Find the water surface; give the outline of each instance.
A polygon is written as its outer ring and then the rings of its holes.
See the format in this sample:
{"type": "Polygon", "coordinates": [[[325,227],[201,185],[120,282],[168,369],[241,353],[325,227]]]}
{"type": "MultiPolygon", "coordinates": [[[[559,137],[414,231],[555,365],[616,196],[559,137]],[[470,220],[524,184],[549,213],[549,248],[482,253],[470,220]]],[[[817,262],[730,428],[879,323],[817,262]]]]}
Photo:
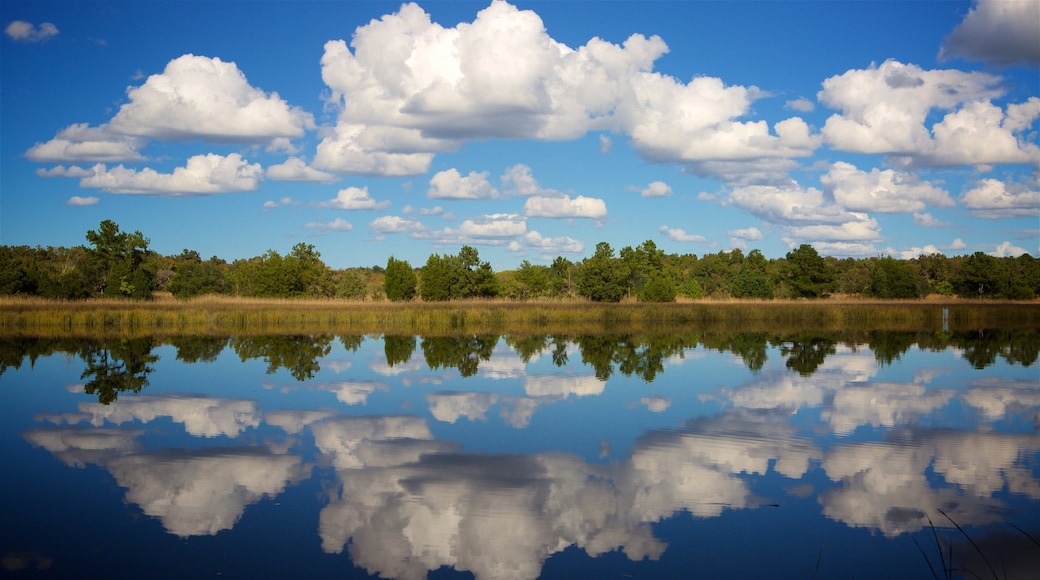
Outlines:
{"type": "Polygon", "coordinates": [[[1029,577],[1040,565],[1040,375],[1040,332],[1024,330],[953,333],[767,334],[631,336],[261,336],[91,340],[10,339],[0,343],[2,565],[22,576],[171,577],[390,577],[565,578],[942,577],[950,566],[981,577],[1029,577]]]}

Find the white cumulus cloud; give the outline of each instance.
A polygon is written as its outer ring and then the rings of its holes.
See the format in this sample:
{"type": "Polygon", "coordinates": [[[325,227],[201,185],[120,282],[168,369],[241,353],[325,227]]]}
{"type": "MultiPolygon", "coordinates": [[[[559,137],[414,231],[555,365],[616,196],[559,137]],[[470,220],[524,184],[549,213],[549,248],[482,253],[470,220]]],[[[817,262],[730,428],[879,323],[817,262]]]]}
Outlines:
{"type": "Polygon", "coordinates": [[[315,169],[307,165],[306,161],[297,157],[291,157],[283,163],[269,166],[266,171],[266,176],[270,179],[280,181],[307,182],[320,182],[324,183],[336,181],[337,177],[329,173],[315,169]]]}
{"type": "Polygon", "coordinates": [[[111,193],[183,196],[255,191],[263,177],[263,170],[259,164],[250,164],[235,152],[225,157],[217,154],[197,155],[188,159],[186,166],[175,168],[172,173],[160,173],[150,168],[138,170],[126,168],[122,164],[109,170],[102,164],[96,165],[91,176],[82,178],[80,183],[82,187],[98,188],[111,193]]]}
{"type": "Polygon", "coordinates": [[[149,76],[142,86],[127,89],[129,102],[123,105],[108,124],[110,129],[121,134],[168,141],[200,140],[217,143],[270,143],[277,139],[301,138],[306,130],[314,128],[313,116],[297,107],[290,106],[275,93],[267,93],[250,85],[235,63],[207,57],[186,54],[169,62],[162,73],[149,76]]]}
{"type": "Polygon", "coordinates": [[[982,179],[962,194],[960,201],[963,206],[971,210],[977,217],[990,218],[1000,218],[1022,216],[1035,216],[1040,215],[1040,191],[1027,185],[1021,184],[1011,184],[995,179],[982,179]]]}
{"type": "Polygon", "coordinates": [[[853,165],[843,162],[835,162],[828,172],[819,179],[838,204],[851,211],[894,213],[920,212],[927,206],[949,206],[953,204],[946,191],[927,182],[922,182],[913,174],[891,170],[879,170],[875,168],[868,173],[860,170],[853,165]]]}
{"type": "Polygon", "coordinates": [[[115,133],[106,127],[91,127],[85,123],[71,125],[62,130],[50,141],[35,144],[25,152],[26,158],[36,162],[76,162],[89,161],[106,162],[139,161],[145,158],[137,151],[145,145],[145,139],[115,133]]]}
{"type": "Polygon", "coordinates": [[[414,234],[426,232],[430,229],[419,221],[414,219],[404,218],[397,216],[382,216],[370,222],[369,226],[372,231],[378,234],[393,233],[412,233],[414,234]]]}
{"type": "Polygon", "coordinates": [[[660,232],[665,234],[672,240],[678,242],[688,242],[703,243],[708,241],[704,236],[695,234],[688,234],[683,228],[671,228],[663,224],[659,229],[660,232]]]}
{"type": "Polygon", "coordinates": [[[354,187],[348,187],[339,191],[336,198],[316,204],[318,206],[346,210],[378,210],[383,209],[389,206],[391,202],[387,200],[377,202],[370,196],[367,186],[362,188],[354,187]]]}
{"type": "Polygon", "coordinates": [[[666,197],[672,195],[672,188],[667,183],[660,181],[653,181],[640,191],[642,197],[666,197]]]}
{"type": "Polygon", "coordinates": [[[564,218],[579,218],[602,219],[607,216],[606,204],[602,199],[579,196],[572,199],[568,196],[556,197],[544,197],[538,196],[529,198],[525,204],[525,214],[529,217],[564,218]]]}
{"type": "Polygon", "coordinates": [[[1009,105],[1007,113],[989,101],[1005,93],[1003,78],[988,73],[953,70],[925,70],[915,65],[889,60],[878,66],[851,70],[825,80],[817,96],[821,103],[842,112],[829,117],[821,132],[827,142],[836,149],[860,153],[879,153],[892,155],[908,164],[926,166],[971,165],[1036,162],[1040,157],[1040,149],[1020,134],[1036,116],[1031,105],[1009,105]],[[951,111],[931,127],[926,126],[929,115],[935,109],[951,111]]]}
{"type": "Polygon", "coordinates": [[[427,196],[432,199],[492,199],[498,197],[498,192],[487,180],[488,172],[477,173],[475,171],[464,177],[455,168],[435,173],[430,182],[430,187],[427,192],[427,196]]]}

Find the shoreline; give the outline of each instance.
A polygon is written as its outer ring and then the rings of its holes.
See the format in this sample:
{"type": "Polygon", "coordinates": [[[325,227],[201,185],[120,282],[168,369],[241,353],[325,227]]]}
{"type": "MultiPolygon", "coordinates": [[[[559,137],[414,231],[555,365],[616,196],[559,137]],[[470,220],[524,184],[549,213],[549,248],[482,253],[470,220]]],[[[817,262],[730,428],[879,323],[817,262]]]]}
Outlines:
{"type": "Polygon", "coordinates": [[[39,336],[102,336],[349,333],[358,334],[432,334],[647,333],[721,331],[759,332],[782,329],[795,331],[862,330],[959,331],[990,328],[1040,329],[1040,300],[1021,302],[950,298],[886,300],[841,297],[810,300],[703,300],[668,303],[561,301],[470,300],[447,302],[366,302],[339,300],[267,299],[210,296],[187,300],[167,298],[145,301],[102,299],[63,301],[13,297],[0,298],[0,337],[39,336]]]}

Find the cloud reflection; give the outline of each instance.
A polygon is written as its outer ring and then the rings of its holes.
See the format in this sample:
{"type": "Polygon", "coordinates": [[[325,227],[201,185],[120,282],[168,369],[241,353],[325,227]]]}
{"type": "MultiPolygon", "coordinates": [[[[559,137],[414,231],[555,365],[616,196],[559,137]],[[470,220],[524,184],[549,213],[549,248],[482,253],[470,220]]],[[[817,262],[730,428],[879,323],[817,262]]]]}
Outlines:
{"type": "Polygon", "coordinates": [[[114,402],[108,405],[96,403],[80,403],[78,413],[40,415],[39,419],[58,424],[87,422],[95,426],[101,426],[107,423],[118,425],[136,421],[147,423],[159,417],[170,417],[174,422],[183,424],[188,433],[195,436],[212,437],[222,436],[235,437],[247,428],[259,426],[262,414],[254,400],[217,398],[195,395],[140,395],[114,402]]]}

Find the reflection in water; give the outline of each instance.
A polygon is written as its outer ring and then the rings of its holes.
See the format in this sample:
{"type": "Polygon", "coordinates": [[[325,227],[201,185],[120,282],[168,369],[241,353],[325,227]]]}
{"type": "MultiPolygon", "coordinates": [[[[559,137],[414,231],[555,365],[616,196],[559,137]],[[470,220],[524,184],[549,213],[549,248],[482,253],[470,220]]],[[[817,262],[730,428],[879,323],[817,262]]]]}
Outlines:
{"type": "Polygon", "coordinates": [[[84,386],[84,393],[97,395],[99,403],[106,405],[116,400],[119,394],[124,392],[138,393],[148,384],[147,375],[153,372],[153,365],[159,358],[151,354],[154,345],[151,338],[108,340],[104,343],[88,345],[79,353],[86,365],[80,379],[89,379],[84,386]]]}
{"type": "Polygon", "coordinates": [[[176,450],[142,453],[143,446],[136,440],[142,430],[55,428],[30,430],[23,435],[28,441],[53,453],[67,465],[80,467],[93,463],[105,467],[126,491],[126,500],[139,506],[145,514],[158,518],[168,532],[178,536],[212,535],[233,527],[249,504],[281,493],[288,484],[299,481],[309,474],[298,456],[277,454],[261,448],[212,448],[194,451],[176,450]]]}
{"type": "MultiPolygon", "coordinates": [[[[308,484],[320,499],[308,517],[325,554],[348,554],[353,564],[382,577],[421,578],[446,566],[481,578],[536,578],[552,556],[575,547],[594,557],[616,551],[647,567],[670,557],[669,544],[690,539],[661,533],[661,525],[682,513],[704,526],[703,550],[711,552],[714,532],[768,514],[797,528],[809,522],[832,531],[863,529],[892,540],[955,529],[939,509],[985,544],[990,525],[1012,523],[1035,535],[1040,523],[1035,515],[1040,499],[1040,380],[1007,371],[1027,363],[1032,338],[1010,333],[991,333],[998,346],[968,346],[970,337],[871,333],[868,345],[834,336],[736,335],[725,337],[386,337],[381,345],[359,336],[340,337],[334,354],[333,337],[239,338],[176,342],[177,360],[222,364],[218,343],[231,347],[238,359],[264,358],[269,373],[283,369],[299,382],[266,390],[263,376],[249,377],[255,396],[222,396],[215,377],[211,395],[158,392],[88,402],[66,393],[60,407],[31,414],[32,426],[19,430],[23,439],[69,467],[98,466],[122,489],[125,499],[177,537],[207,536],[235,529],[250,506],[308,484]],[[545,421],[532,428],[533,414],[545,405],[545,421]],[[991,372],[979,374],[976,361],[985,359],[991,372]]],[[[167,372],[149,342],[75,348],[87,369],[105,360],[143,375],[167,372]]],[[[838,575],[844,556],[826,554],[838,575]]]]}

